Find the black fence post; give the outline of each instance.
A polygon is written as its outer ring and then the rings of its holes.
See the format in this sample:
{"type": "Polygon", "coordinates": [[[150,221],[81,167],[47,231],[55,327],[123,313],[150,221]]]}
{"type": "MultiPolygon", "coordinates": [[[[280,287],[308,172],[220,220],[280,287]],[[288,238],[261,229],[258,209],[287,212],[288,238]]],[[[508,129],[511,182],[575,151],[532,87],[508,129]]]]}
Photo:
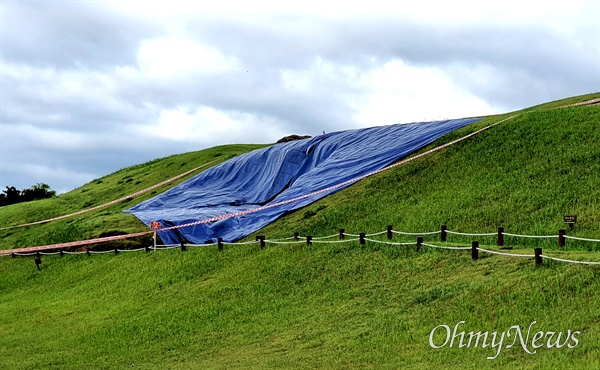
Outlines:
{"type": "Polygon", "coordinates": [[[502,227],[498,227],[497,244],[498,247],[500,247],[504,246],[504,228],[502,227]]]}
{"type": "Polygon", "coordinates": [[[565,238],[566,230],[563,229],[559,230],[558,243],[558,244],[560,248],[564,248],[565,244],[565,238]]]}
{"type": "Polygon", "coordinates": [[[295,241],[299,241],[299,234],[298,232],[294,232],[294,239],[295,241]]]}
{"type": "Polygon", "coordinates": [[[393,231],[392,233],[393,228],[392,225],[388,225],[387,228],[387,236],[388,240],[391,240],[393,237],[393,231]]]}
{"type": "Polygon", "coordinates": [[[182,252],[187,250],[187,249],[186,245],[182,242],[180,244],[180,248],[182,252]]]}
{"type": "Polygon", "coordinates": [[[441,228],[441,240],[442,242],[446,242],[447,238],[447,225],[442,225],[441,228]]]}
{"type": "Polygon", "coordinates": [[[61,257],[65,256],[64,255],[64,251],[62,250],[59,251],[61,257]]]}
{"type": "Polygon", "coordinates": [[[265,243],[265,236],[259,236],[258,239],[259,237],[260,244],[260,248],[262,249],[264,248],[266,244],[265,243]]]}
{"type": "Polygon", "coordinates": [[[218,239],[217,237],[218,251],[221,252],[223,251],[223,240],[220,236],[218,239]]]}
{"type": "Polygon", "coordinates": [[[361,245],[365,245],[365,237],[366,233],[362,232],[360,233],[359,234],[359,242],[361,245]]]}
{"type": "Polygon", "coordinates": [[[92,256],[91,255],[89,248],[86,248],[86,253],[88,256],[92,256]]]}
{"type": "Polygon", "coordinates": [[[339,230],[339,239],[342,240],[344,239],[345,235],[345,229],[341,228],[339,230]]]}
{"type": "Polygon", "coordinates": [[[479,246],[479,242],[477,241],[473,241],[472,244],[471,255],[472,253],[472,260],[478,260],[479,254],[479,249],[478,251],[479,246]]]}
{"type": "Polygon", "coordinates": [[[536,266],[542,266],[543,262],[542,253],[542,248],[536,248],[534,249],[535,255],[535,262],[536,266]]]}
{"type": "MultiPolygon", "coordinates": [[[[115,246],[114,250],[114,254],[117,255],[118,254],[118,250],[115,246]]],[[[61,252],[61,257],[63,254],[61,250],[61,252]]]]}
{"type": "Polygon", "coordinates": [[[421,247],[423,243],[423,237],[417,237],[416,248],[417,252],[420,251],[421,247]]]}
{"type": "Polygon", "coordinates": [[[308,235],[306,238],[306,244],[310,246],[311,244],[312,246],[312,236],[308,235]]]}
{"type": "Polygon", "coordinates": [[[41,272],[40,264],[42,263],[40,255],[40,252],[37,252],[36,255],[36,257],[34,261],[39,272],[40,270],[41,272]]]}

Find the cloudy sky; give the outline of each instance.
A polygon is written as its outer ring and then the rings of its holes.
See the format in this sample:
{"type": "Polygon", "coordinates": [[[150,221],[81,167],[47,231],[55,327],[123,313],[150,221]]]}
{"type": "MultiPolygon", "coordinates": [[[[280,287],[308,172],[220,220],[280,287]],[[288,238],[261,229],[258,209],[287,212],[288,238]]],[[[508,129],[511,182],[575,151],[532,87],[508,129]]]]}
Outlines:
{"type": "Polygon", "coordinates": [[[2,1],[0,5],[1,66],[0,159],[0,189],[13,185],[21,189],[42,181],[62,193],[118,169],[168,155],[229,143],[269,143],[289,134],[319,135],[323,131],[501,113],[569,96],[595,92],[600,89],[600,0],[491,2],[431,1],[303,1],[294,6],[282,1],[198,1],[196,5],[174,0],[153,2],[81,1],[2,1]]]}

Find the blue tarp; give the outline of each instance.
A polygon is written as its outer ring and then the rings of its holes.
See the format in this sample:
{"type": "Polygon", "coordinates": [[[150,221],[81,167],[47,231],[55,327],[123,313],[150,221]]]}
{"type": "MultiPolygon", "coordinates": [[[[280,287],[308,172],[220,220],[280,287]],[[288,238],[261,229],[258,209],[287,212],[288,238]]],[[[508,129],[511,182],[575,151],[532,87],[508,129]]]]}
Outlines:
{"type": "MultiPolygon", "coordinates": [[[[281,202],[336,185],[388,166],[449,132],[478,120],[474,118],[423,123],[400,124],[335,132],[307,139],[279,144],[240,155],[207,170],[159,195],[125,211],[133,214],[148,226],[153,221],[159,221],[164,227],[184,224],[230,213],[251,209],[275,202],[281,202]]],[[[164,243],[171,244],[184,241],[201,244],[221,237],[226,242],[236,241],[260,229],[285,213],[305,206],[344,187],[340,187],[332,190],[297,201],[237,217],[158,233],[164,243]]]]}

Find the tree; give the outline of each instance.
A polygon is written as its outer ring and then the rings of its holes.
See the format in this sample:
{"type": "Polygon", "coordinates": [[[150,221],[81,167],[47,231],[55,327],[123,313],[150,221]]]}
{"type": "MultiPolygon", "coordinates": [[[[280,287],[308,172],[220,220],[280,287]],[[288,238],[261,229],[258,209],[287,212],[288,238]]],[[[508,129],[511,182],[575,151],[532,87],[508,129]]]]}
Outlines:
{"type": "Polygon", "coordinates": [[[50,198],[56,195],[56,191],[52,190],[48,184],[42,183],[38,183],[30,188],[22,190],[21,195],[21,201],[24,202],[41,199],[50,198]]]}
{"type": "Polygon", "coordinates": [[[56,195],[56,191],[52,190],[49,185],[42,183],[38,183],[32,187],[20,191],[13,186],[6,186],[6,189],[1,192],[0,197],[0,206],[2,206],[42,199],[54,197],[56,195]]]}
{"type": "Polygon", "coordinates": [[[5,206],[6,205],[8,205],[18,203],[21,201],[21,192],[14,187],[15,186],[8,187],[10,186],[6,186],[6,189],[2,191],[4,195],[5,206]]]}

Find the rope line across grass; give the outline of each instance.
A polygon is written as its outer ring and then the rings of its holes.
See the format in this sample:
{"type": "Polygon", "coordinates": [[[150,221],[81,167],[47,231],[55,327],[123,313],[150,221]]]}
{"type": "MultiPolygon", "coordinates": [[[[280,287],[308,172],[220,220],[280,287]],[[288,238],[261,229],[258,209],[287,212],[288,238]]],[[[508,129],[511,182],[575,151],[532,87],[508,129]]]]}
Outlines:
{"type": "Polygon", "coordinates": [[[564,259],[556,257],[547,256],[542,254],[541,257],[546,259],[558,261],[562,262],[578,264],[591,265],[600,265],[600,262],[579,261],[573,260],[564,259]]]}
{"type": "Polygon", "coordinates": [[[79,215],[97,210],[138,196],[186,176],[217,161],[214,159],[213,161],[209,162],[180,174],[176,176],[144,189],[103,204],[68,214],[44,220],[12,226],[0,228],[0,231],[5,230],[47,223],[79,215]]]}
{"type": "Polygon", "coordinates": [[[498,234],[496,233],[466,233],[456,232],[448,230],[446,230],[447,233],[452,234],[464,236],[495,236],[498,234]]]}
{"type": "Polygon", "coordinates": [[[526,235],[514,234],[503,232],[503,235],[508,236],[516,237],[529,238],[557,238],[560,236],[558,235],[550,235],[544,236],[530,235],[526,235]]]}
{"type": "Polygon", "coordinates": [[[473,248],[469,247],[454,247],[442,246],[438,246],[431,244],[426,243],[422,243],[423,246],[427,246],[428,247],[441,249],[456,250],[470,250],[473,248]]]}
{"type": "Polygon", "coordinates": [[[571,239],[581,241],[598,242],[600,242],[600,240],[596,239],[592,239],[576,237],[565,235],[563,236],[567,239],[571,239]]]}
{"type": "Polygon", "coordinates": [[[425,232],[421,233],[409,232],[403,232],[394,230],[390,230],[395,234],[406,235],[416,236],[427,235],[439,234],[440,232],[441,231],[425,232]]]}

